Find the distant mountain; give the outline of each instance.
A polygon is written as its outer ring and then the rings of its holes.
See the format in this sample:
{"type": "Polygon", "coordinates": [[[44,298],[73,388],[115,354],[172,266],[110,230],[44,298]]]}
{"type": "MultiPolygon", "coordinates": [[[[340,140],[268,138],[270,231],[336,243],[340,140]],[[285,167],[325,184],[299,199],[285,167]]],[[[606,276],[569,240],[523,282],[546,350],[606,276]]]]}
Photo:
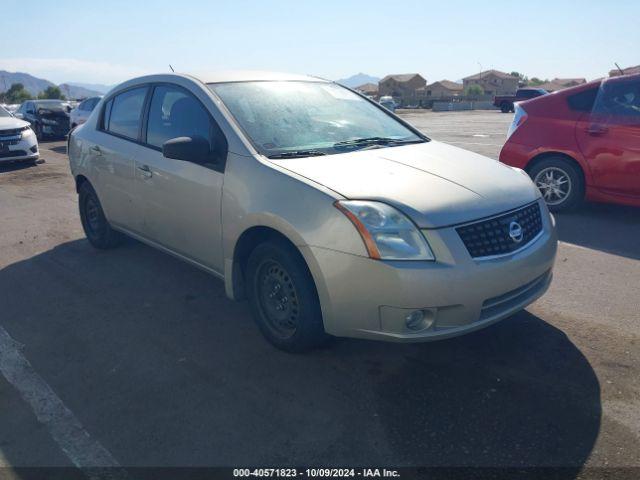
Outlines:
{"type": "Polygon", "coordinates": [[[50,86],[55,86],[55,84],[47,80],[38,78],[26,73],[16,72],[8,72],[0,69],[0,92],[4,92],[10,88],[13,83],[21,83],[30,94],[34,96],[43,91],[50,86]]]}
{"type": "MultiPolygon", "coordinates": [[[[10,88],[12,84],[19,83],[23,84],[25,88],[31,95],[36,96],[51,86],[55,86],[55,84],[49,80],[38,78],[26,73],[20,72],[11,72],[0,70],[0,92],[4,92],[10,88]]],[[[102,91],[85,87],[81,85],[69,82],[70,83],[58,85],[62,92],[67,98],[76,99],[99,95],[102,95],[102,91]]]]}
{"type": "Polygon", "coordinates": [[[358,73],[347,78],[336,80],[336,82],[342,85],[346,86],[350,88],[354,88],[362,85],[368,83],[372,83],[376,84],[379,82],[380,78],[372,76],[362,73],[358,73]]]}
{"type": "Polygon", "coordinates": [[[91,91],[98,92],[101,94],[105,94],[112,89],[114,85],[94,84],[90,83],[70,82],[66,82],[66,84],[72,86],[76,87],[80,87],[91,91]]]}
{"type": "Polygon", "coordinates": [[[90,97],[95,96],[99,96],[103,94],[102,92],[75,85],[70,83],[66,83],[64,84],[60,84],[59,87],[65,97],[73,99],[77,99],[90,97]]]}

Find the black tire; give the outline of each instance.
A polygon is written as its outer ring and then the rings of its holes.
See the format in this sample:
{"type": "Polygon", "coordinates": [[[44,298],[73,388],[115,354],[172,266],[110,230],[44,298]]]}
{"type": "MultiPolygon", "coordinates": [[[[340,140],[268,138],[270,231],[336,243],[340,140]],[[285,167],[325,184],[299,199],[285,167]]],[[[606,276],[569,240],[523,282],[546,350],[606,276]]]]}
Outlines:
{"type": "Polygon", "coordinates": [[[97,195],[93,188],[88,182],[83,182],[79,189],[79,207],[81,222],[87,238],[93,247],[100,249],[108,249],[116,247],[122,241],[122,234],[112,229],[105,216],[97,195]]]}
{"type": "Polygon", "coordinates": [[[501,105],[501,112],[504,113],[508,113],[511,111],[512,107],[508,102],[502,102],[501,105]]]}
{"type": "Polygon", "coordinates": [[[530,176],[543,195],[544,198],[550,211],[555,212],[562,212],[571,210],[577,208],[584,200],[585,187],[582,172],[569,160],[560,156],[546,158],[536,163],[530,168],[528,172],[530,176]],[[560,195],[553,193],[548,194],[547,191],[553,189],[547,188],[541,185],[549,184],[550,180],[548,175],[556,176],[556,180],[566,178],[568,182],[555,184],[563,193],[564,198],[562,200],[560,195]],[[563,186],[568,184],[568,188],[563,186]]]}
{"type": "Polygon", "coordinates": [[[42,141],[44,137],[43,134],[42,130],[42,126],[40,124],[36,123],[34,127],[34,132],[38,141],[42,141]]]}
{"type": "Polygon", "coordinates": [[[304,352],[320,345],[329,338],[324,330],[320,305],[314,282],[304,260],[298,252],[284,241],[274,240],[258,245],[249,256],[245,272],[247,293],[253,316],[261,331],[268,341],[281,350],[294,353],[304,352]]]}

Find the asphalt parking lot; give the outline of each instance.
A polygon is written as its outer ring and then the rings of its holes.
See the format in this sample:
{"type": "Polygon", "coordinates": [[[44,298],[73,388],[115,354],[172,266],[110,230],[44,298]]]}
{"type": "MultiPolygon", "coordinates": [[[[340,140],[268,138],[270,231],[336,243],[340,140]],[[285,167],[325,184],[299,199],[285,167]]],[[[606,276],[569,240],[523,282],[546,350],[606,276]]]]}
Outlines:
{"type": "MultiPolygon", "coordinates": [[[[77,213],[76,196],[65,153],[65,142],[41,143],[43,163],[34,167],[0,166],[0,347],[0,466],[74,465],[170,466],[395,465],[564,466],[559,478],[578,478],[583,467],[640,467],[640,209],[590,204],[574,213],[556,216],[561,240],[552,287],[546,296],[516,316],[474,334],[435,343],[405,345],[338,339],[322,349],[305,355],[288,355],[266,344],[250,317],[247,305],[226,300],[222,282],[180,261],[131,240],[114,251],[95,251],[84,238],[77,213]]],[[[496,158],[512,116],[493,112],[407,112],[404,117],[433,138],[496,158]]]]}

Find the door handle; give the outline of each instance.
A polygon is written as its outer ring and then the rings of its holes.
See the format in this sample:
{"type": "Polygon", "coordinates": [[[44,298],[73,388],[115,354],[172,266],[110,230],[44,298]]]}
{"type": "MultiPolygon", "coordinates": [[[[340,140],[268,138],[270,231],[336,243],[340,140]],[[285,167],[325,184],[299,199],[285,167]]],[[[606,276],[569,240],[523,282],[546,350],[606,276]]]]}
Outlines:
{"type": "Polygon", "coordinates": [[[144,178],[151,178],[153,174],[149,166],[147,165],[143,165],[136,168],[141,172],[141,173],[144,178]]]}
{"type": "Polygon", "coordinates": [[[98,145],[94,145],[89,148],[89,149],[91,152],[97,155],[102,155],[102,153],[101,149],[98,145]]]}
{"type": "Polygon", "coordinates": [[[593,125],[588,126],[586,130],[589,135],[595,136],[602,135],[608,132],[608,128],[602,125],[595,124],[591,124],[593,125]]]}

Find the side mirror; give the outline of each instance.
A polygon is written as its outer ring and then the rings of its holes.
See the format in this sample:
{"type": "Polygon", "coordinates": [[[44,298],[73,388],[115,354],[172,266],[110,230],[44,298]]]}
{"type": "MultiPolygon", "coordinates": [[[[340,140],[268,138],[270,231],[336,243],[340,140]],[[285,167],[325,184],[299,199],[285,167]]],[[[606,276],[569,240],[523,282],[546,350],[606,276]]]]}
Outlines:
{"type": "Polygon", "coordinates": [[[213,163],[213,157],[211,153],[211,148],[209,142],[203,136],[196,136],[192,137],[179,137],[171,139],[165,142],[162,147],[163,155],[167,158],[192,162],[200,164],[207,163],[213,163]]]}
{"type": "Polygon", "coordinates": [[[25,116],[21,113],[17,113],[17,112],[13,114],[14,117],[19,119],[23,119],[24,117],[25,116]]]}

